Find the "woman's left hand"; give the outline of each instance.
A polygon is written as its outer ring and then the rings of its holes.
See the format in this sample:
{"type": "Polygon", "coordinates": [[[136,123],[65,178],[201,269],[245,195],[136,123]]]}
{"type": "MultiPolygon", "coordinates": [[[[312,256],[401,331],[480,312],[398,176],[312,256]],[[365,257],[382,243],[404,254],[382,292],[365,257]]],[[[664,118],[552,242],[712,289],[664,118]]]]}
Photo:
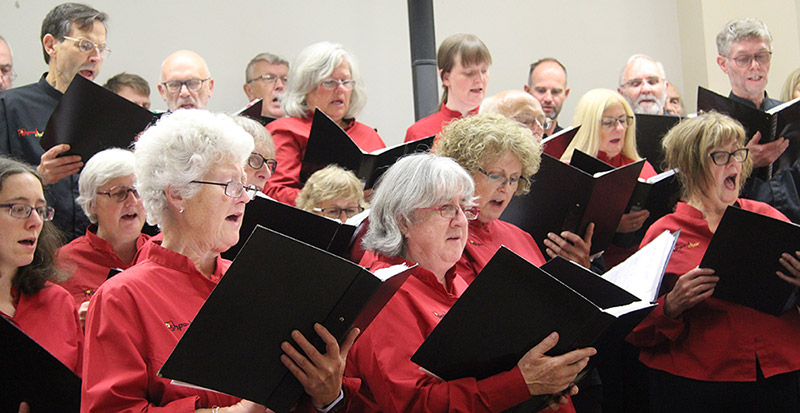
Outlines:
{"type": "Polygon", "coordinates": [[[635,211],[623,214],[616,231],[618,233],[629,233],[634,232],[640,229],[646,220],[649,216],[649,211],[644,209],[643,210],[635,211]]]}
{"type": "Polygon", "coordinates": [[[590,223],[587,227],[583,238],[574,233],[567,231],[562,232],[560,235],[553,233],[548,233],[548,238],[543,241],[547,247],[546,252],[552,259],[558,255],[575,262],[587,268],[591,266],[590,250],[591,252],[591,241],[593,234],[594,224],[590,223]]]}
{"type": "Polygon", "coordinates": [[[776,272],[778,276],[787,282],[800,288],[800,251],[796,251],[794,256],[788,253],[783,253],[779,261],[786,269],[788,273],[788,275],[783,272],[779,271],[776,272]]]}
{"type": "Polygon", "coordinates": [[[290,335],[308,357],[299,352],[288,342],[282,343],[282,348],[285,354],[281,356],[281,360],[286,367],[302,384],[305,391],[310,397],[315,408],[323,408],[338,398],[342,388],[342,380],[347,354],[361,330],[355,329],[351,330],[340,347],[335,337],[324,327],[318,323],[314,325],[316,333],[324,340],[326,346],[326,354],[321,354],[297,329],[290,335]]]}

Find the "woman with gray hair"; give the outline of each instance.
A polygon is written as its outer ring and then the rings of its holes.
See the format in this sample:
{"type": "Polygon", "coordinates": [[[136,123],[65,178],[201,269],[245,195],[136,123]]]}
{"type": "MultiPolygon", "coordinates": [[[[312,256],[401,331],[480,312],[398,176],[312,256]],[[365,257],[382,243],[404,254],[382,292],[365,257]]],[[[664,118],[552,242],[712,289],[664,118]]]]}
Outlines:
{"type": "Polygon", "coordinates": [[[267,128],[272,135],[276,147],[278,166],[273,177],[269,180],[264,192],[271,197],[286,204],[293,205],[302,186],[299,177],[302,160],[309,137],[315,108],[321,110],[342,128],[363,151],[370,152],[384,148],[385,144],[374,129],[356,121],[355,118],[367,102],[365,92],[354,57],[338,44],[327,42],[320,42],[307,47],[301,52],[291,66],[287,90],[282,99],[282,109],[288,117],[279,119],[268,124],[267,128]]]}
{"type": "MultiPolygon", "coordinates": [[[[397,265],[411,266],[417,264],[411,276],[381,311],[350,352],[345,370],[345,376],[361,379],[361,386],[352,403],[363,403],[365,411],[501,411],[525,402],[533,395],[558,393],[567,389],[578,391],[570,385],[594,353],[595,349],[580,349],[555,358],[543,355],[557,343],[557,335],[553,334],[526,353],[512,370],[480,380],[473,378],[443,381],[424,372],[409,359],[465,290],[467,284],[456,272],[456,262],[461,258],[467,239],[468,221],[477,217],[477,211],[474,206],[474,184],[469,174],[452,159],[430,154],[419,154],[402,158],[383,175],[373,197],[369,228],[363,242],[367,252],[361,262],[374,271],[397,265]]],[[[559,401],[565,403],[567,398],[561,397],[559,401]]]]}
{"type": "Polygon", "coordinates": [[[135,263],[137,255],[150,236],[141,233],[146,217],[142,202],[135,187],[134,156],[132,151],[116,148],[98,152],[87,162],[80,175],[78,202],[91,222],[85,234],[60,248],[58,254],[58,261],[61,269],[73,275],[61,285],[70,292],[79,308],[80,319],[84,322],[89,300],[100,285],[108,279],[111,274],[126,269],[135,263]]]}
{"type": "Polygon", "coordinates": [[[244,116],[234,116],[232,120],[252,136],[254,143],[254,148],[247,160],[245,170],[247,174],[247,184],[256,186],[258,190],[263,192],[267,181],[275,171],[277,164],[275,157],[275,148],[270,134],[259,122],[244,116]]]}
{"type": "MultiPolygon", "coordinates": [[[[166,407],[174,411],[192,411],[265,412],[265,407],[224,394],[176,385],[156,374],[230,264],[219,255],[237,243],[244,210],[256,188],[245,186],[244,164],[254,147],[252,138],[228,117],[198,110],[182,110],[163,118],[140,137],[134,149],[137,188],[143,199],[149,222],[160,225],[164,241],[148,243],[137,264],[103,284],[94,296],[88,313],[86,329],[85,375],[82,390],[82,411],[142,411],[156,407],[166,407]]],[[[327,330],[317,329],[327,345],[328,353],[308,352],[308,360],[293,349],[282,359],[307,390],[315,407],[322,407],[337,399],[341,391],[341,372],[344,367],[344,358],[354,339],[353,334],[339,347],[327,330]]],[[[293,336],[300,345],[307,350],[305,338],[293,336]]]]}

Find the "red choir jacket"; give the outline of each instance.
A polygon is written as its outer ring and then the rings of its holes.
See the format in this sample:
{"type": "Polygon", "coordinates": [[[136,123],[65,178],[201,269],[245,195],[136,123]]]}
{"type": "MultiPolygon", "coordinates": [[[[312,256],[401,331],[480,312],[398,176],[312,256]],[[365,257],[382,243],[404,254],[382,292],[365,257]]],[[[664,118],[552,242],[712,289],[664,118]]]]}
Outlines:
{"type": "MultiPolygon", "coordinates": [[[[136,255],[130,264],[123,262],[115,253],[111,244],[96,235],[97,227],[94,223],[86,229],[86,234],[61,247],[57,257],[60,267],[73,275],[61,284],[72,296],[78,305],[89,300],[100,285],[105,282],[111,269],[116,268],[122,270],[126,269],[137,261],[136,255]]],[[[136,243],[137,253],[150,237],[146,234],[140,234],[136,243]]]]}
{"type": "MultiPolygon", "coordinates": [[[[404,142],[408,142],[428,137],[439,133],[446,124],[453,120],[463,117],[461,113],[450,109],[443,103],[441,106],[440,111],[421,119],[408,128],[404,142]]],[[[472,115],[478,113],[479,108],[475,108],[467,114],[472,115]]]]}
{"type": "Polygon", "coordinates": [[[10,320],[19,328],[78,375],[81,376],[81,372],[83,352],[83,331],[78,316],[75,304],[68,292],[63,288],[47,281],[45,287],[37,293],[32,295],[18,293],[16,290],[12,290],[16,309],[13,317],[9,317],[0,311],[0,314],[10,320]]]}
{"type": "Polygon", "coordinates": [[[496,219],[484,224],[477,220],[470,221],[468,239],[464,253],[456,265],[458,275],[462,277],[467,283],[471,283],[492,257],[499,249],[502,244],[535,265],[540,267],[547,261],[530,234],[509,223],[496,219]]]}
{"type": "MultiPolygon", "coordinates": [[[[628,340],[640,348],[640,360],[649,367],[687,378],[706,381],[756,381],[756,357],[766,378],[800,369],[800,314],[796,308],[778,317],[740,305],[711,297],[673,319],[664,315],[664,295],[658,299],[659,304],[629,336],[628,340]]],[[[698,266],[713,235],[700,211],[680,201],[675,212],[653,223],[642,242],[643,246],[665,230],[673,231],[680,229],[681,233],[667,268],[666,273],[681,275],[698,266]]],[[[787,221],[785,216],[769,205],[753,200],[739,199],[738,203],[744,209],[787,221]]]]}
{"type": "MultiPolygon", "coordinates": [[[[354,411],[384,411],[389,412],[430,411],[499,411],[510,408],[527,400],[530,394],[518,366],[506,372],[481,380],[467,378],[443,382],[421,371],[417,365],[410,361],[411,356],[467,287],[464,280],[456,276],[455,267],[448,272],[446,289],[431,272],[418,267],[413,274],[361,335],[349,352],[345,372],[345,376],[361,379],[361,385],[356,394],[350,394],[350,409],[354,411]]],[[[371,271],[402,263],[413,265],[400,258],[389,258],[380,255],[371,267],[371,271]]]]}
{"type": "MultiPolygon", "coordinates": [[[[309,116],[304,118],[291,117],[281,118],[270,123],[266,126],[272,136],[276,149],[276,158],[278,165],[275,172],[266,183],[264,193],[272,198],[284,203],[294,206],[296,198],[302,187],[299,179],[301,167],[312,124],[313,117],[309,116]]],[[[385,148],[385,144],[374,129],[352,119],[345,131],[362,150],[369,152],[385,148]]]]}

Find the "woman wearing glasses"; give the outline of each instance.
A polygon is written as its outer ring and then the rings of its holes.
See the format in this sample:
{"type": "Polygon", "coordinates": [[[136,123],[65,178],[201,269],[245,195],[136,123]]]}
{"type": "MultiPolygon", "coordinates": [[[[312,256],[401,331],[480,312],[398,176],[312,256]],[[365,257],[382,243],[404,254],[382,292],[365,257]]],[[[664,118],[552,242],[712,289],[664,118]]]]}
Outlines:
{"type": "Polygon", "coordinates": [[[31,166],[0,156],[0,225],[3,229],[3,234],[0,238],[0,315],[9,320],[77,374],[81,375],[83,334],[74,302],[67,291],[53,283],[60,275],[54,264],[54,255],[62,240],[62,236],[50,221],[55,211],[46,205],[41,179],[31,166]]]}
{"type": "MultiPolygon", "coordinates": [[[[769,205],[756,201],[739,198],[740,188],[752,169],[752,162],[745,147],[745,132],[739,123],[726,116],[712,112],[682,121],[664,137],[665,159],[670,168],[679,167],[685,202],[679,202],[675,212],[656,221],[649,229],[642,243],[644,245],[665,230],[681,232],[666,271],[678,279],[666,278],[662,289],[669,292],[659,298],[658,305],[627,339],[640,347],[640,360],[650,368],[651,405],[654,412],[699,411],[800,411],[800,393],[798,389],[800,360],[797,344],[800,340],[800,315],[796,308],[776,317],[747,307],[712,297],[718,277],[709,269],[697,268],[726,208],[733,206],[786,221],[786,217],[769,205]]],[[[785,269],[775,276],[800,287],[800,252],[784,253],[780,262],[785,269]]]]}
{"type": "Polygon", "coordinates": [[[275,148],[271,137],[269,133],[260,123],[252,119],[242,116],[233,117],[234,122],[251,135],[254,141],[254,148],[247,161],[245,167],[245,171],[247,175],[247,185],[254,185],[259,191],[263,192],[267,181],[275,171],[278,163],[275,159],[275,148]]]}
{"type": "Polygon", "coordinates": [[[526,401],[534,394],[554,394],[565,390],[594,353],[594,349],[581,349],[553,358],[542,355],[555,343],[555,336],[548,337],[522,357],[514,369],[483,379],[465,378],[445,382],[424,372],[409,359],[465,290],[468,284],[458,275],[456,264],[461,257],[468,237],[468,220],[477,218],[477,210],[473,204],[474,185],[470,175],[452,159],[432,154],[416,154],[399,159],[382,177],[375,192],[370,217],[371,223],[362,242],[367,251],[362,263],[369,261],[369,268],[372,272],[396,265],[417,266],[409,278],[376,317],[352,349],[347,360],[345,376],[361,379],[361,386],[353,399],[366,407],[350,407],[355,411],[383,411],[392,412],[503,411],[526,401]]]}
{"type": "Polygon", "coordinates": [[[99,286],[111,276],[133,265],[140,250],[150,236],[141,232],[146,218],[144,208],[135,188],[134,163],[133,153],[127,150],[114,148],[97,153],[87,162],[80,175],[79,182],[80,195],[77,200],[92,224],[86,230],[86,234],[76,239],[59,249],[58,256],[59,267],[72,276],[68,280],[61,284],[73,297],[79,308],[80,319],[84,322],[89,300],[99,286]]]}
{"type": "Polygon", "coordinates": [[[330,165],[311,175],[300,192],[296,202],[298,208],[337,220],[343,223],[354,216],[364,211],[368,206],[364,198],[361,182],[352,171],[346,170],[335,165],[330,165]]]}
{"type": "MultiPolygon", "coordinates": [[[[542,265],[547,261],[531,236],[517,227],[498,219],[514,196],[526,193],[530,187],[530,179],[539,168],[542,147],[532,136],[530,130],[517,122],[500,115],[484,113],[455,121],[442,130],[440,139],[433,148],[434,153],[452,158],[470,172],[476,188],[476,202],[480,212],[477,219],[469,222],[469,241],[458,265],[458,274],[470,284],[503,244],[535,265],[542,265]]],[[[570,232],[552,235],[544,242],[550,247],[545,251],[550,258],[559,255],[589,267],[592,230],[590,226],[584,239],[570,232]]]]}
{"type": "MultiPolygon", "coordinates": [[[[255,189],[244,185],[246,177],[243,166],[254,147],[252,138],[227,116],[196,110],[183,110],[163,118],[140,137],[134,150],[137,185],[150,221],[162,229],[163,241],[149,243],[136,265],[115,276],[100,287],[92,299],[87,318],[85,363],[82,398],[82,411],[143,411],[157,407],[165,407],[174,411],[195,411],[264,412],[264,407],[228,395],[171,384],[170,380],[157,377],[158,371],[230,264],[219,255],[237,243],[244,209],[255,189]]],[[[314,406],[321,407],[337,399],[341,390],[341,374],[323,378],[321,370],[342,372],[344,359],[334,338],[323,335],[331,352],[327,354],[309,354],[316,364],[295,352],[289,355],[295,363],[312,369],[302,375],[301,383],[308,389],[314,406]]],[[[350,337],[341,350],[345,355],[355,337],[350,337]]]]}
{"type": "Polygon", "coordinates": [[[355,118],[363,108],[366,102],[365,90],[359,74],[358,66],[352,55],[343,49],[341,45],[328,42],[321,42],[306,47],[298,56],[291,66],[286,92],[282,98],[281,108],[288,117],[279,119],[268,124],[267,129],[271,132],[276,148],[276,158],[279,163],[274,175],[268,182],[265,189],[265,194],[283,203],[294,205],[302,184],[299,178],[301,165],[311,128],[315,108],[319,109],[339,125],[363,151],[370,152],[384,148],[385,144],[374,129],[356,121],[355,118]]]}

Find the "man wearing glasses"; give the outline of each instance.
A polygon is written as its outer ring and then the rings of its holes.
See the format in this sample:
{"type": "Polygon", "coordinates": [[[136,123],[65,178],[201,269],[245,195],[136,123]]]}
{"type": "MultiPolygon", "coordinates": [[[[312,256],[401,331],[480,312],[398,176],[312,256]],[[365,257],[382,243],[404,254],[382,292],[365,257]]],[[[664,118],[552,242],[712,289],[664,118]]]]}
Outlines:
{"type": "Polygon", "coordinates": [[[621,72],[619,85],[617,89],[619,93],[625,97],[635,113],[640,114],[647,114],[664,115],[667,96],[667,82],[662,64],[651,57],[642,54],[638,54],[630,57],[621,72]]]}
{"type": "Polygon", "coordinates": [[[4,38],[0,35],[0,93],[11,88],[12,87],[12,83],[16,75],[13,70],[13,57],[9,46],[4,38]]]}
{"type": "Polygon", "coordinates": [[[37,167],[45,185],[48,204],[54,206],[57,212],[53,221],[66,235],[69,241],[83,234],[88,224],[88,220],[75,200],[78,196],[78,178],[76,174],[83,165],[79,156],[56,157],[69,149],[67,145],[57,145],[46,152],[41,147],[40,140],[50,116],[75,76],[80,75],[90,80],[97,79],[103,62],[110,52],[106,44],[106,14],[83,4],[64,3],[51,10],[43,20],[40,37],[45,61],[48,65],[48,72],[43,75],[38,82],[9,90],[0,94],[0,153],[21,159],[37,167]]]}
{"type": "MultiPolygon", "coordinates": [[[[728,75],[731,86],[730,99],[764,110],[772,108],[782,103],[769,97],[765,89],[767,84],[772,52],[772,37],[765,23],[753,18],[740,18],[727,23],[716,37],[718,55],[716,61],[721,70],[728,75]]],[[[800,197],[798,193],[800,178],[800,166],[796,163],[793,167],[774,175],[768,182],[752,176],[743,187],[743,196],[770,204],[783,213],[795,223],[800,222],[800,197]]],[[[754,168],[770,165],[789,147],[789,140],[782,137],[768,143],[760,144],[760,135],[755,135],[747,144],[754,168]]]]}
{"type": "Polygon", "coordinates": [[[257,99],[262,99],[262,123],[266,124],[285,115],[280,106],[279,96],[284,93],[289,69],[289,62],[276,55],[269,53],[260,53],[249,62],[246,68],[246,82],[243,87],[245,93],[250,101],[257,99]]]}
{"type": "Polygon", "coordinates": [[[180,109],[206,109],[208,101],[212,95],[214,86],[214,80],[211,76],[206,61],[197,53],[187,50],[178,50],[166,58],[162,64],[161,75],[161,81],[158,85],[159,92],[166,103],[170,112],[180,109]]]}

